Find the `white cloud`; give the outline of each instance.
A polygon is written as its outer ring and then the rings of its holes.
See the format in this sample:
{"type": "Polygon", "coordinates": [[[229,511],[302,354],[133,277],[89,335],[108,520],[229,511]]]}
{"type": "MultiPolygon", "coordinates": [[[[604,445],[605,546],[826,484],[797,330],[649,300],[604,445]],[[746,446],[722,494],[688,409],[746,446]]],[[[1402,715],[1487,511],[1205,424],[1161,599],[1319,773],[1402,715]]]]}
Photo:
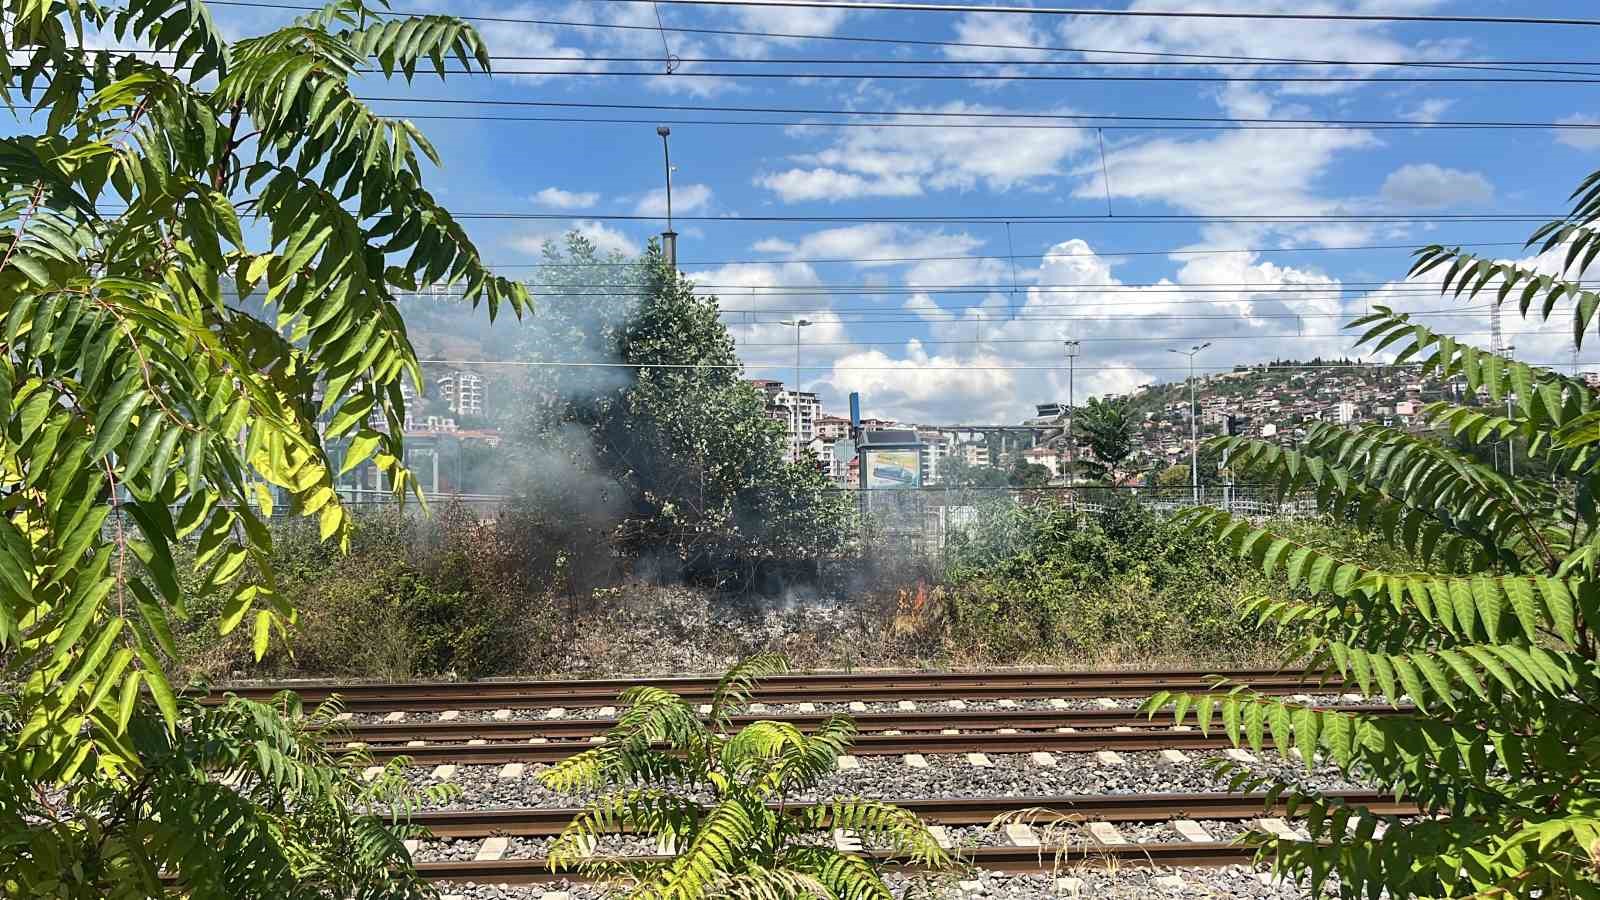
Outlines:
{"type": "MultiPolygon", "coordinates": [[[[1110,194],[1116,199],[1164,203],[1190,214],[1222,216],[1320,216],[1354,212],[1352,206],[1365,202],[1326,196],[1319,184],[1342,155],[1380,145],[1373,133],[1361,130],[1269,130],[1229,131],[1210,137],[1191,139],[1159,137],[1106,147],[1110,194]]],[[[1370,226],[1320,222],[1316,225],[1258,225],[1208,226],[1204,231],[1207,240],[1223,244],[1260,240],[1268,230],[1325,245],[1359,242],[1371,236],[1370,226]]],[[[1236,88],[1219,97],[1230,114],[1260,116],[1274,112],[1266,96],[1248,89],[1236,88]]],[[[1073,195],[1087,199],[1102,199],[1106,189],[1098,157],[1076,169],[1081,179],[1073,195]]]]}
{"type": "Polygon", "coordinates": [[[554,187],[549,187],[541,190],[532,197],[533,202],[542,206],[565,210],[586,209],[594,206],[598,202],[600,194],[593,192],[573,192],[554,187]]]}
{"type": "MultiPolygon", "coordinates": [[[[755,183],[777,193],[784,202],[844,199],[867,196],[915,196],[929,191],[986,189],[1004,192],[1062,174],[1062,164],[1069,155],[1086,147],[1089,140],[1081,130],[947,127],[924,127],[936,121],[921,117],[900,117],[892,121],[920,127],[852,128],[819,152],[795,156],[796,168],[759,176],[755,183]]],[[[919,111],[951,114],[996,113],[1003,116],[1012,110],[962,102],[953,102],[919,111]]],[[[996,118],[993,124],[1027,124],[1027,120],[996,118]]]]}
{"type": "Polygon", "coordinates": [[[795,168],[778,173],[762,174],[755,179],[756,184],[777,193],[784,202],[791,203],[815,200],[839,200],[870,196],[914,196],[923,192],[916,179],[900,177],[888,177],[872,179],[830,168],[807,169],[795,168]]]}
{"type": "MultiPolygon", "coordinates": [[[[709,204],[712,196],[712,189],[707,185],[697,183],[674,185],[672,200],[674,213],[687,215],[703,209],[709,204]]],[[[662,217],[666,214],[666,192],[664,188],[649,190],[638,202],[635,208],[635,215],[662,217]]]]}
{"type": "Polygon", "coordinates": [[[1381,188],[1382,197],[1396,208],[1416,208],[1429,209],[1487,203],[1494,195],[1493,187],[1484,175],[1479,173],[1442,167],[1432,163],[1406,164],[1387,176],[1381,188]]]}
{"type": "Polygon", "coordinates": [[[1456,99],[1436,98],[1430,98],[1422,101],[1408,110],[1402,112],[1402,117],[1415,121],[1425,123],[1431,123],[1439,121],[1445,112],[1455,105],[1456,99]]]}
{"type": "Polygon", "coordinates": [[[569,232],[576,231],[592,242],[603,255],[615,252],[628,256],[637,256],[641,251],[640,244],[620,230],[595,220],[574,220],[566,228],[550,229],[514,236],[506,242],[508,246],[527,254],[536,255],[542,253],[544,245],[548,242],[560,244],[569,232]]]}
{"type": "Polygon", "coordinates": [[[912,339],[903,348],[904,356],[891,356],[880,350],[856,352],[839,359],[824,382],[837,396],[854,391],[861,392],[870,414],[907,422],[956,424],[953,419],[962,417],[984,421],[1004,421],[1015,416],[1019,398],[1017,375],[1003,356],[988,354],[974,356],[930,354],[920,341],[912,339]]]}
{"type": "MultiPolygon", "coordinates": [[[[1058,27],[1058,37],[1071,46],[1221,56],[1248,56],[1284,59],[1363,60],[1377,61],[1414,58],[1447,59],[1459,55],[1469,48],[1457,41],[1406,42],[1387,35],[1389,26],[1382,22],[1239,19],[1208,19],[1173,17],[1121,17],[1089,18],[1063,17],[1058,27]]],[[[1368,0],[1326,0],[1309,4],[1301,0],[1236,0],[1207,6],[1253,12],[1371,12],[1368,0]]],[[[1392,70],[1385,67],[1329,65],[1292,66],[1295,75],[1381,76],[1392,70]]],[[[1287,83],[1279,90],[1288,94],[1328,94],[1351,90],[1360,83],[1287,83]]],[[[1413,12],[1439,6],[1442,0],[1411,0],[1384,5],[1384,12],[1413,12]]],[[[1133,9],[1171,9],[1166,0],[1138,0],[1128,6],[1133,9]]],[[[1251,67],[1252,72],[1270,72],[1287,67],[1251,67]]],[[[1085,54],[1088,59],[1128,58],[1085,54]]]]}
{"type": "Polygon", "coordinates": [[[1600,117],[1586,114],[1576,114],[1556,121],[1560,124],[1591,126],[1597,127],[1559,129],[1555,131],[1556,140],[1562,144],[1582,150],[1591,150],[1600,149],[1600,117]]]}

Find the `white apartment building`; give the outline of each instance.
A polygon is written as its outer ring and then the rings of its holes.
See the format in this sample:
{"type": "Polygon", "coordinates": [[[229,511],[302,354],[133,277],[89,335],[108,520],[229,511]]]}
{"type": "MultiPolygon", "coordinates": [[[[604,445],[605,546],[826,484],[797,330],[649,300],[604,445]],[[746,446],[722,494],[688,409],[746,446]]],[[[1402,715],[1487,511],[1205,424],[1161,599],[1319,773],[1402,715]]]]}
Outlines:
{"type": "Polygon", "coordinates": [[[484,415],[486,410],[485,395],[485,379],[478,373],[462,370],[458,370],[445,373],[438,378],[437,383],[440,395],[452,413],[459,415],[484,415]]]}
{"type": "Polygon", "coordinates": [[[820,416],[820,403],[815,392],[796,391],[785,388],[782,381],[759,379],[750,382],[765,394],[769,419],[783,423],[786,433],[786,459],[791,462],[799,461],[799,455],[817,436],[817,423],[820,416]]]}
{"type": "Polygon", "coordinates": [[[940,432],[918,430],[917,435],[922,445],[919,455],[922,483],[926,485],[939,483],[940,464],[954,449],[955,442],[953,437],[940,432]]]}

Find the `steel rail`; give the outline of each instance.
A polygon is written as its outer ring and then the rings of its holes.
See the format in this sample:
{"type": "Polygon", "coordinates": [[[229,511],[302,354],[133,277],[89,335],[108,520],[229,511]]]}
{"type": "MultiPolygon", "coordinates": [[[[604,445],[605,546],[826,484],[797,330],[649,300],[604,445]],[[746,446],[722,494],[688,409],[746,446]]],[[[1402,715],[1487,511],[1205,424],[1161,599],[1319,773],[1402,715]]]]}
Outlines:
{"type": "MultiPolygon", "coordinates": [[[[1249,864],[1254,860],[1255,848],[1234,843],[1210,842],[1206,843],[1140,843],[1121,845],[1096,845],[1062,848],[977,847],[961,850],[958,854],[961,861],[985,870],[1018,873],[1052,871],[1065,864],[1103,868],[1136,865],[1175,867],[1214,867],[1249,864]]],[[[424,878],[435,881],[522,884],[556,881],[585,881],[583,873],[566,865],[553,868],[542,858],[418,863],[416,869],[424,878]]],[[[866,851],[860,855],[886,862],[887,869],[898,871],[913,870],[917,867],[892,858],[885,851],[866,851]]],[[[667,861],[671,856],[627,857],[631,861],[667,861]]]]}
{"type": "MultiPolygon", "coordinates": [[[[945,673],[911,672],[780,676],[762,681],[752,699],[770,702],[885,700],[1092,698],[1097,696],[1138,695],[1157,690],[1203,690],[1211,687],[1211,674],[1198,670],[1165,672],[1035,672],[945,673]]],[[[357,683],[305,682],[219,687],[206,696],[214,701],[227,693],[263,701],[286,689],[296,692],[305,702],[321,702],[337,694],[347,710],[385,710],[477,709],[513,706],[599,706],[612,704],[621,691],[643,683],[664,688],[695,702],[709,701],[718,684],[714,678],[687,677],[679,678],[614,678],[587,680],[528,680],[397,683],[357,683]]],[[[1245,682],[1266,692],[1287,693],[1337,688],[1314,673],[1285,673],[1268,670],[1216,672],[1233,682],[1245,682]]]]}
{"type": "MultiPolygon", "coordinates": [[[[1077,817],[1085,821],[1148,822],[1188,818],[1199,820],[1239,820],[1267,816],[1288,816],[1292,814],[1282,797],[1272,798],[1263,793],[1239,794],[1215,793],[1167,793],[1124,795],[1068,795],[1025,797],[998,797],[894,800],[896,805],[914,813],[927,823],[950,826],[988,825],[1001,815],[1027,810],[1077,817]]],[[[429,811],[412,815],[408,822],[426,827],[440,838],[478,838],[492,836],[546,837],[557,835],[583,810],[575,808],[518,808],[514,809],[429,811]]],[[[1327,794],[1329,799],[1367,808],[1379,815],[1412,816],[1420,814],[1415,803],[1395,800],[1392,793],[1376,791],[1352,791],[1327,794]]],[[[797,812],[809,808],[812,804],[788,804],[789,809],[797,812]]]]}
{"type": "MultiPolygon", "coordinates": [[[[964,732],[995,731],[1006,728],[1027,732],[1063,728],[1106,730],[1115,728],[1154,729],[1171,727],[1170,715],[1159,715],[1153,719],[1130,709],[1049,710],[1011,709],[1007,710],[865,713],[850,714],[860,733],[867,734],[889,731],[916,732],[939,732],[950,728],[964,732]]],[[[401,744],[418,739],[432,743],[470,740],[510,741],[543,738],[554,740],[586,739],[606,733],[618,723],[615,717],[590,718],[428,721],[354,724],[341,729],[335,737],[344,741],[357,741],[368,745],[401,744]]],[[[779,718],[810,733],[832,716],[820,712],[776,715],[741,715],[730,717],[735,729],[759,720],[779,718]]],[[[1325,708],[1369,716],[1403,713],[1411,709],[1376,705],[1338,705],[1325,708]]]]}
{"type": "MultiPolygon", "coordinates": [[[[909,735],[866,734],[856,736],[849,752],[857,756],[881,756],[911,754],[949,754],[974,752],[1012,754],[1040,751],[1079,752],[1112,751],[1197,750],[1220,749],[1233,746],[1220,726],[1205,734],[1197,730],[1181,731],[1169,730],[1070,732],[1053,731],[1018,733],[979,732],[964,734],[925,733],[909,735]]],[[[369,746],[364,749],[376,763],[404,756],[414,765],[449,763],[453,764],[554,763],[600,744],[591,742],[567,741],[560,742],[480,744],[455,743],[414,746],[392,745],[369,746]]]]}

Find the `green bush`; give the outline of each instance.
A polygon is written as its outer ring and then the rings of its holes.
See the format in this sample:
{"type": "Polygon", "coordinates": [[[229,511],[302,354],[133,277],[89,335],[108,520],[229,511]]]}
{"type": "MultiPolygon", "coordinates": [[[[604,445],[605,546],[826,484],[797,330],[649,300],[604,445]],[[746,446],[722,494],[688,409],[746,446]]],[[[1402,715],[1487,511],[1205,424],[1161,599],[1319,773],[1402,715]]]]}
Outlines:
{"type": "Polygon", "coordinates": [[[467,511],[447,507],[428,520],[390,509],[355,515],[349,555],[330,552],[311,528],[284,524],[274,536],[274,563],[283,593],[295,600],[299,614],[286,647],[273,650],[258,664],[253,662],[247,640],[237,636],[218,638],[215,625],[223,604],[213,596],[193,592],[189,618],[175,635],[182,663],[190,673],[210,677],[299,674],[396,679],[450,675],[477,677],[515,670],[522,664],[527,648],[548,619],[546,603],[515,579],[507,579],[500,558],[501,547],[467,511]]]}
{"type": "MultiPolygon", "coordinates": [[[[1022,505],[1004,497],[980,506],[976,524],[951,538],[945,574],[945,639],[949,653],[989,659],[1033,658],[1046,662],[1068,654],[1085,662],[1161,659],[1189,660],[1196,664],[1251,663],[1280,654],[1297,631],[1265,628],[1240,615],[1241,602],[1258,595],[1286,596],[1284,588],[1203,538],[1175,526],[1163,516],[1130,503],[1097,515],[1084,515],[1057,504],[1022,505]]],[[[1337,526],[1325,517],[1273,523],[1299,541],[1372,565],[1392,564],[1395,553],[1371,532],[1337,526]]]]}

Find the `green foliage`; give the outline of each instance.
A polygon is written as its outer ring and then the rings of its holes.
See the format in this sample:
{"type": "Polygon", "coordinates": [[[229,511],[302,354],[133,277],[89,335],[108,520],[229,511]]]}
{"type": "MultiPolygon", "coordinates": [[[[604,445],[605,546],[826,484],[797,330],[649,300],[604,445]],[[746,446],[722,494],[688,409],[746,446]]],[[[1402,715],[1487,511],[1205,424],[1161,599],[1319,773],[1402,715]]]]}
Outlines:
{"type": "MultiPolygon", "coordinates": [[[[1594,502],[1596,397],[1583,382],[1470,347],[1382,308],[1354,323],[1365,342],[1487,394],[1488,408],[1436,402],[1425,409],[1434,437],[1374,426],[1317,429],[1295,450],[1241,438],[1222,439],[1235,466],[1286,491],[1312,490],[1323,512],[1384,542],[1389,560],[1363,560],[1206,508],[1185,513],[1187,526],[1297,592],[1292,599],[1254,599],[1247,608],[1262,623],[1295,624],[1305,636],[1293,660],[1341,678],[1403,710],[1387,718],[1319,709],[1227,685],[1200,695],[1157,694],[1146,705],[1151,714],[1170,706],[1178,721],[1193,710],[1203,731],[1219,726],[1234,744],[1326,756],[1348,774],[1394,788],[1433,815],[1375,835],[1383,816],[1278,784],[1304,813],[1313,841],[1261,839],[1279,869],[1321,885],[1335,875],[1341,895],[1600,897],[1600,716],[1594,704],[1600,693],[1594,627],[1600,619],[1599,518],[1594,502]],[[1512,479],[1448,442],[1450,438],[1477,447],[1515,435],[1553,476],[1512,479]]],[[[1541,228],[1533,237],[1546,249],[1567,248],[1564,278],[1433,246],[1420,251],[1415,275],[1444,266],[1444,290],[1467,297],[1494,287],[1496,303],[1519,295],[1521,309],[1548,318],[1562,302],[1571,302],[1579,335],[1591,323],[1596,298],[1576,283],[1599,249],[1590,231],[1600,176],[1589,177],[1571,218],[1541,228]]],[[[1235,786],[1256,786],[1237,774],[1235,786]]]]}
{"type": "MultiPolygon", "coordinates": [[[[157,774],[153,733],[178,741],[193,728],[161,663],[176,654],[172,630],[199,598],[220,595],[222,632],[247,624],[257,658],[293,626],[295,611],[272,571],[268,516],[279,503],[316,522],[322,539],[344,543],[351,528],[323,442],[347,442],[346,467],[372,459],[400,495],[417,487],[401,461],[402,379],[420,376],[394,293],[440,282],[459,284],[470,303],[526,310],[527,290],[488,272],[464,231],[421,185],[422,161],[440,162],[415,125],[375,114],[353,95],[348,81],[371,54],[386,75],[445,70],[446,53],[467,69],[484,69],[488,54],[472,29],[447,17],[383,19],[356,0],[341,0],[271,33],[227,43],[198,1],[10,0],[0,55],[0,100],[32,132],[0,139],[0,595],[0,679],[16,699],[1,741],[0,778],[8,795],[55,790],[61,798],[60,832],[43,853],[96,851],[92,858],[38,856],[16,867],[22,895],[114,893],[124,868],[150,877],[171,849],[162,829],[123,829],[117,842],[100,843],[94,812],[120,791],[129,805],[149,802],[138,788],[157,774]],[[182,591],[173,546],[191,540],[198,598],[182,591]],[[162,53],[160,65],[140,53],[85,49],[86,33],[162,53]],[[270,319],[245,313],[232,292],[263,292],[270,319]],[[52,873],[81,864],[87,884],[62,885],[52,873]],[[374,414],[389,421],[386,433],[368,427],[374,414]]],[[[231,871],[225,896],[285,896],[266,868],[231,871]]],[[[179,874],[235,866],[229,847],[191,841],[179,874]]],[[[360,892],[389,892],[382,868],[352,869],[360,892]]],[[[11,818],[0,847],[31,846],[26,826],[11,818]]],[[[163,822],[217,811],[179,806],[158,811],[163,822]]],[[[308,840],[339,841],[372,836],[322,830],[308,840]]],[[[221,787],[190,800],[234,804],[221,787]]]]}
{"type": "MultiPolygon", "coordinates": [[[[455,798],[460,789],[440,784],[418,793],[407,784],[404,759],[394,759],[369,781],[359,777],[366,759],[354,750],[341,759],[332,755],[335,705],[304,712],[293,695],[282,694],[270,705],[230,697],[212,708],[182,703],[178,728],[170,733],[156,717],[134,716],[122,738],[142,765],[132,789],[104,782],[78,790],[70,806],[43,792],[33,792],[13,767],[6,767],[0,789],[0,831],[27,835],[26,843],[0,842],[0,894],[9,897],[167,897],[174,888],[194,897],[371,897],[404,898],[433,896],[418,879],[401,841],[423,834],[409,819],[424,801],[438,804],[455,798]]],[[[8,737],[0,739],[0,753],[16,752],[8,737]]],[[[0,716],[16,712],[14,701],[7,701],[0,716]]]]}
{"type": "Polygon", "coordinates": [[[1094,460],[1080,460],[1079,464],[1092,476],[1117,483],[1125,473],[1123,465],[1133,452],[1137,428],[1136,414],[1129,399],[1112,397],[1104,400],[1092,397],[1086,406],[1076,412],[1075,433],[1083,438],[1094,455],[1094,460]]]}
{"type": "Polygon", "coordinates": [[[530,367],[511,426],[526,469],[526,487],[516,509],[553,543],[585,545],[592,551],[622,550],[628,556],[670,558],[684,571],[718,573],[767,559],[812,559],[837,552],[849,537],[853,505],[830,488],[815,466],[785,463],[785,429],[767,415],[764,395],[744,380],[734,345],[713,298],[703,297],[668,267],[655,248],[631,267],[621,256],[600,257],[590,243],[574,233],[563,251],[546,247],[550,284],[576,278],[584,294],[597,293],[592,284],[609,285],[603,296],[552,305],[548,314],[531,323],[524,355],[532,361],[582,363],[578,366],[530,367]]]}
{"type": "Polygon", "coordinates": [[[551,866],[575,865],[588,874],[622,881],[630,897],[660,900],[693,900],[713,896],[769,900],[808,897],[830,900],[893,900],[876,863],[817,841],[817,833],[827,828],[854,831],[867,843],[884,845],[901,862],[934,867],[949,866],[950,858],[916,815],[883,801],[859,797],[826,799],[809,806],[785,809],[792,796],[813,791],[848,749],[856,730],[851,718],[832,716],[809,735],[785,722],[761,720],[732,733],[729,716],[745,702],[758,679],[788,669],[781,656],[762,654],[744,660],[722,678],[704,720],[681,697],[659,688],[639,686],[622,692],[623,711],[604,744],[563,761],[540,775],[546,786],[559,791],[592,791],[600,793],[554,842],[547,853],[551,866]],[[644,835],[672,853],[670,860],[621,865],[593,852],[605,833],[622,830],[644,835]]]}
{"type": "Polygon", "coordinates": [[[1187,535],[1157,515],[1131,503],[1095,517],[1084,516],[1057,504],[1019,505],[1003,497],[980,505],[976,523],[951,537],[945,581],[949,584],[946,640],[954,651],[1005,660],[1026,654],[1045,659],[1068,652],[1081,659],[1179,657],[1217,659],[1220,652],[1245,660],[1282,647],[1263,629],[1241,622],[1235,609],[1238,599],[1264,587],[1244,566],[1196,536],[1187,535]]]}

